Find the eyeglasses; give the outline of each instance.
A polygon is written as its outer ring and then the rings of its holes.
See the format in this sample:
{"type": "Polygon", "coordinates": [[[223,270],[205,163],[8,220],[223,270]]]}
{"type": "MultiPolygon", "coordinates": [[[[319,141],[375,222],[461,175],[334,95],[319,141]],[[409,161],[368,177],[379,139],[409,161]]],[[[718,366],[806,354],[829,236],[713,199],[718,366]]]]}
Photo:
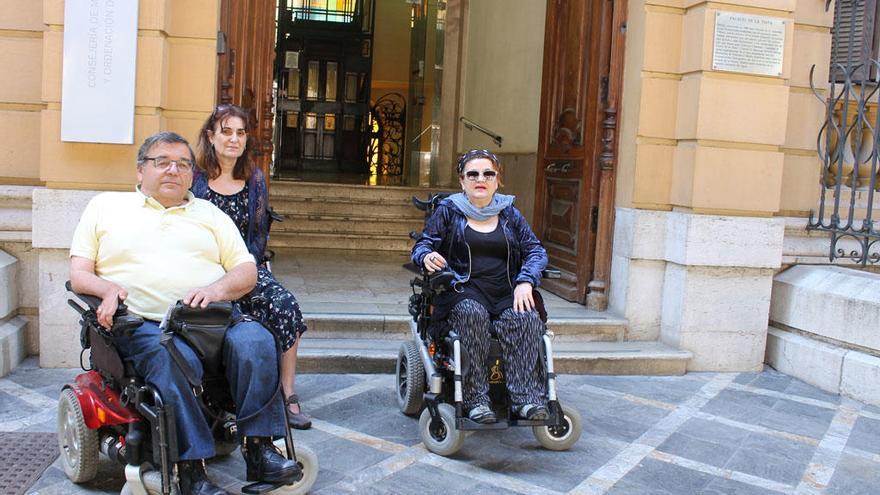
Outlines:
{"type": "Polygon", "coordinates": [[[220,131],[221,134],[226,137],[230,137],[234,134],[238,136],[240,139],[244,139],[247,135],[247,131],[241,128],[235,129],[228,127],[222,127],[220,131]]]}
{"type": "Polygon", "coordinates": [[[492,182],[496,180],[497,172],[492,170],[487,170],[482,172],[482,175],[479,171],[471,170],[464,174],[466,179],[470,181],[477,181],[479,177],[483,177],[486,182],[492,182]]]}
{"type": "Polygon", "coordinates": [[[163,157],[147,157],[142,160],[145,161],[152,161],[155,168],[160,171],[168,171],[172,165],[176,165],[178,171],[182,173],[188,173],[193,172],[194,164],[191,160],[184,158],[178,160],[174,160],[163,157]]]}

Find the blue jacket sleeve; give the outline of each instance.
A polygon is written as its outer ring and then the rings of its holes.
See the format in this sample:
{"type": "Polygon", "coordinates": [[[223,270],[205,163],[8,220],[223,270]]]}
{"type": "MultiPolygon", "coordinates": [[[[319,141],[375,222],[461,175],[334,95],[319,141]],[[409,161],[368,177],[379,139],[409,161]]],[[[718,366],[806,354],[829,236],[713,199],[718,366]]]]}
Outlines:
{"type": "Polygon", "coordinates": [[[428,220],[419,238],[413,248],[411,254],[411,259],[416,266],[422,267],[425,256],[433,251],[440,251],[444,236],[448,229],[449,223],[451,217],[448,206],[441,203],[428,220]]]}
{"type": "Polygon", "coordinates": [[[520,251],[522,254],[522,263],[520,271],[515,279],[516,283],[528,282],[534,287],[539,287],[542,276],[542,271],[546,268],[548,261],[547,253],[541,242],[537,238],[521,213],[516,208],[512,208],[512,221],[514,229],[517,234],[520,251]]]}

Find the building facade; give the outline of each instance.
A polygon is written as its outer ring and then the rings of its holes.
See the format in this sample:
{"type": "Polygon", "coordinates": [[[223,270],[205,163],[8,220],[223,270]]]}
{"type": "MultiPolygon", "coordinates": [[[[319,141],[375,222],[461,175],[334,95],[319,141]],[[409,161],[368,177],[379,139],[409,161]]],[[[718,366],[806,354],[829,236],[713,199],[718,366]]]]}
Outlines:
{"type": "MultiPolygon", "coordinates": [[[[425,3],[440,34],[422,52],[433,53],[420,95],[413,96],[409,60],[420,1],[376,0],[373,36],[372,94],[403,93],[411,109],[418,98],[437,104],[424,106],[419,126],[430,131],[416,150],[428,159],[408,166],[416,181],[438,187],[454,185],[453,156],[472,147],[495,150],[507,168],[506,189],[517,195],[520,208],[546,234],[559,221],[576,248],[568,259],[566,239],[544,238],[558,247],[558,263],[571,263],[575,299],[617,313],[628,320],[627,340],[658,341],[693,353],[689,371],[745,371],[761,369],[764,359],[774,275],[787,265],[827,260],[828,236],[808,234],[804,228],[820,194],[816,139],[826,110],[810,89],[810,71],[814,81],[827,81],[834,12],[821,0],[594,0],[589,2],[524,0],[453,0],[425,3]],[[726,12],[780,21],[784,31],[780,73],[769,75],[713,68],[716,22],[726,12]],[[578,179],[582,204],[555,218],[568,181],[578,179]],[[585,259],[591,264],[588,273],[579,273],[585,259]],[[482,134],[465,120],[491,131],[482,134]]],[[[159,130],[175,130],[191,140],[221,97],[224,62],[217,49],[225,2],[214,0],[143,0],[139,1],[133,145],[63,142],[60,137],[64,20],[64,1],[0,0],[0,65],[13,69],[0,73],[0,129],[6,137],[0,158],[0,240],[6,296],[0,320],[27,319],[26,350],[47,367],[77,365],[77,338],[64,293],[69,242],[82,209],[95,191],[132,189],[137,143],[159,130]]]]}

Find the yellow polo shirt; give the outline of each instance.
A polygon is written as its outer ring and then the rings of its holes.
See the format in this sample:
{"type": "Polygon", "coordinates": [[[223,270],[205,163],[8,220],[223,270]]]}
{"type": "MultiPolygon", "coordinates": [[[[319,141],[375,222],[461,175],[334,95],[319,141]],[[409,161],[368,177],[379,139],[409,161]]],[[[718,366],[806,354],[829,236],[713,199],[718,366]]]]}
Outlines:
{"type": "Polygon", "coordinates": [[[254,261],[234,223],[228,216],[208,201],[197,199],[189,192],[185,205],[165,209],[157,200],[138,192],[108,192],[97,195],[88,204],[75,231],[70,255],[94,260],[96,273],[99,277],[116,283],[128,292],[127,303],[131,311],[147,319],[161,320],[169,305],[184,297],[191,289],[210,285],[239,264],[254,261]]]}

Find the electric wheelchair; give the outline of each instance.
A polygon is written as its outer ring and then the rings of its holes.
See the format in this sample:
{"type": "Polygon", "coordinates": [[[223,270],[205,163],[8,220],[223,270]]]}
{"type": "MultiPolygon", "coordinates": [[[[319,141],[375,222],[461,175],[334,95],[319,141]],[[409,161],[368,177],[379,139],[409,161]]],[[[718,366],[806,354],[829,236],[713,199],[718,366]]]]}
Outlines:
{"type": "MultiPolygon", "coordinates": [[[[164,494],[179,493],[174,467],[177,460],[177,436],[172,407],[164,402],[156,389],[138,377],[131,365],[122,359],[114,346],[111,333],[98,324],[96,311],[102,300],[96,297],[74,293],[86,308],[69,298],[67,303],[80,314],[81,366],[85,372],[63,387],[59,400],[58,419],[58,439],[63,469],[71,481],[79,484],[95,478],[100,453],[125,466],[126,483],[121,493],[144,494],[164,494]],[[88,368],[82,362],[86,349],[91,349],[88,368]]],[[[238,446],[235,418],[235,408],[224,376],[205,376],[198,398],[215,438],[215,449],[218,456],[231,454],[238,446]]],[[[243,487],[242,493],[257,493],[306,494],[317,479],[318,465],[316,454],[304,444],[295,448],[289,428],[285,437],[275,441],[276,446],[299,464],[303,473],[302,478],[290,485],[252,483],[243,487]]],[[[114,317],[113,333],[131,331],[143,322],[138,317],[130,316],[125,305],[121,303],[114,317]]],[[[66,289],[72,291],[67,281],[66,289]]]]}
{"type": "MultiPolygon", "coordinates": [[[[518,418],[513,412],[506,385],[500,344],[496,336],[492,336],[488,358],[485,363],[467,363],[468,357],[455,330],[431,324],[432,299],[451,285],[452,274],[445,271],[428,274],[424,268],[409,263],[403,266],[418,275],[410,282],[413,292],[409,302],[410,323],[412,338],[401,345],[396,364],[397,401],[401,412],[407,415],[421,414],[419,420],[419,434],[426,448],[433,453],[444,456],[453,455],[463,446],[465,431],[506,429],[510,427],[529,426],[538,441],[544,448],[561,451],[571,448],[578,440],[582,431],[582,418],[576,409],[560,404],[557,395],[552,353],[551,331],[545,331],[539,357],[542,365],[547,386],[547,406],[550,414],[547,420],[527,420],[518,418]],[[490,406],[498,419],[497,423],[481,424],[468,418],[462,403],[462,369],[469,365],[486,365],[489,379],[490,406]]],[[[426,202],[412,197],[414,205],[425,212],[425,219],[429,218],[440,201],[449,194],[431,194],[426,202]]],[[[537,308],[545,325],[547,320],[540,294],[536,291],[535,296],[537,308]]],[[[559,278],[558,270],[544,270],[544,278],[559,278]]],[[[415,240],[419,236],[414,232],[409,235],[415,240]]]]}

